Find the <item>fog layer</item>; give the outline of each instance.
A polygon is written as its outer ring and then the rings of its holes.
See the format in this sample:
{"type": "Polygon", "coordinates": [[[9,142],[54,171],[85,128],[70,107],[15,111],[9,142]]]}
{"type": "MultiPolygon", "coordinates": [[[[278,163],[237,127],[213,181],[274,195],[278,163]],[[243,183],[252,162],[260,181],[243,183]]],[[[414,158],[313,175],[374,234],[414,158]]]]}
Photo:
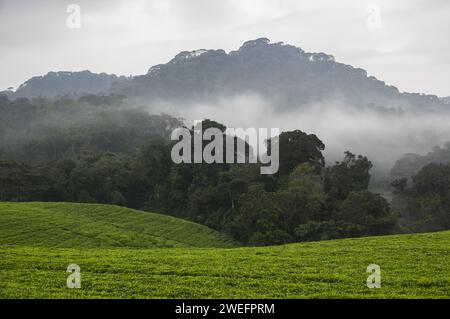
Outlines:
{"type": "Polygon", "coordinates": [[[328,101],[299,108],[293,111],[278,112],[277,107],[255,94],[246,94],[237,96],[218,99],[216,103],[191,103],[183,105],[178,105],[163,103],[153,103],[148,106],[150,112],[163,112],[176,116],[184,118],[186,125],[191,126],[193,121],[208,118],[219,122],[229,127],[240,128],[278,128],[282,131],[299,129],[307,133],[316,134],[326,145],[325,153],[327,164],[331,164],[336,160],[341,160],[344,151],[348,150],[354,153],[365,155],[380,169],[390,169],[396,161],[406,153],[427,153],[434,145],[441,145],[450,140],[450,112],[439,113],[414,111],[373,109],[344,105],[335,101],[328,101]]]}

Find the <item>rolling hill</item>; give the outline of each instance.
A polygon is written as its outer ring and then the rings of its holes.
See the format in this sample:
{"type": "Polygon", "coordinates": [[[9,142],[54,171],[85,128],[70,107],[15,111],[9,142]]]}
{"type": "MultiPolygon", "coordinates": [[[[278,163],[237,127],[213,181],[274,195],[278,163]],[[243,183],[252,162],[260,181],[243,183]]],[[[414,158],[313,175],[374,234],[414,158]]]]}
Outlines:
{"type": "Polygon", "coordinates": [[[80,248],[120,247],[137,248],[176,247],[229,247],[233,245],[233,241],[221,234],[207,227],[173,217],[108,205],[65,203],[8,203],[2,202],[0,206],[0,244],[31,246],[80,248]]]}

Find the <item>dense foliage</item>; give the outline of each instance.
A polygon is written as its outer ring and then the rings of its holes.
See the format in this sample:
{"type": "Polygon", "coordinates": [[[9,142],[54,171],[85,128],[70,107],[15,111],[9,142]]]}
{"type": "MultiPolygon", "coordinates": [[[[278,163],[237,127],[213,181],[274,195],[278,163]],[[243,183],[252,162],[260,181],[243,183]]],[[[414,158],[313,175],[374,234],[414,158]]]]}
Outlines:
{"type": "Polygon", "coordinates": [[[153,137],[168,137],[174,128],[181,125],[180,121],[168,115],[151,115],[143,108],[130,108],[123,101],[122,97],[114,95],[106,96],[87,95],[77,99],[62,97],[52,100],[44,98],[29,99],[25,98],[10,100],[5,95],[0,95],[0,158],[31,163],[39,163],[76,157],[86,151],[95,152],[112,152],[120,154],[131,154],[140,148],[144,142],[153,137]]]}
{"type": "MultiPolygon", "coordinates": [[[[260,175],[260,164],[174,164],[170,157],[173,143],[167,138],[172,129],[181,123],[177,120],[165,115],[148,115],[145,111],[126,107],[118,96],[85,96],[77,100],[62,98],[51,101],[44,99],[1,100],[0,107],[2,135],[0,171],[0,201],[55,201],[97,203],[108,203],[169,214],[198,222],[229,234],[242,243],[254,245],[277,244],[290,242],[393,233],[398,229],[395,215],[384,198],[368,191],[372,164],[367,158],[346,152],[343,161],[326,168],[322,152],[325,146],[318,137],[299,131],[284,132],[273,142],[280,143],[280,171],[274,175],[260,175]]],[[[226,126],[206,119],[202,128],[215,127],[222,132],[224,141],[231,138],[224,133],[226,126]]],[[[196,133],[192,128],[191,137],[196,133]]]]}
{"type": "Polygon", "coordinates": [[[415,175],[425,166],[432,163],[441,164],[445,164],[450,163],[450,142],[447,142],[443,147],[435,146],[432,151],[425,155],[413,154],[414,153],[405,154],[402,158],[397,161],[391,171],[391,175],[395,178],[409,178],[415,175]]]}
{"type": "Polygon", "coordinates": [[[394,204],[400,212],[402,216],[401,221],[410,229],[414,231],[432,231],[450,229],[450,164],[430,164],[425,166],[408,182],[407,178],[398,179],[393,182],[393,186],[395,190],[394,204]]]}

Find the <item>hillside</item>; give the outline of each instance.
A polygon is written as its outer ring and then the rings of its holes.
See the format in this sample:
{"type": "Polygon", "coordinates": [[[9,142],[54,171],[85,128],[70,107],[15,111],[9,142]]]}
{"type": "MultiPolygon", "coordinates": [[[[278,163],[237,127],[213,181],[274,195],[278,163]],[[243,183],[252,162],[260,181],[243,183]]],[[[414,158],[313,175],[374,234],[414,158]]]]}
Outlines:
{"type": "Polygon", "coordinates": [[[305,243],[269,247],[222,249],[215,248],[129,249],[70,249],[0,245],[0,265],[2,277],[0,281],[0,298],[450,298],[450,231],[436,233],[374,237],[305,243]],[[66,267],[72,263],[78,264],[81,269],[81,289],[66,289],[66,267]],[[374,262],[381,267],[381,289],[369,289],[366,285],[366,267],[374,262]]]}
{"type": "Polygon", "coordinates": [[[316,53],[307,52],[298,47],[280,42],[272,43],[266,37],[245,42],[241,47],[228,53],[223,50],[205,50],[185,51],[180,53],[167,63],[154,66],[145,75],[133,77],[130,81],[114,84],[113,92],[135,97],[156,100],[165,100],[185,102],[187,100],[200,101],[249,93],[257,93],[269,100],[279,110],[283,110],[323,102],[338,101],[363,108],[404,109],[417,108],[422,110],[443,108],[443,104],[437,96],[412,93],[401,93],[397,88],[369,75],[366,70],[336,61],[334,56],[322,52],[316,53]]]}
{"type": "Polygon", "coordinates": [[[321,52],[307,52],[298,47],[280,42],[272,43],[266,37],[245,42],[237,50],[226,53],[223,49],[213,50],[204,49],[181,52],[168,62],[150,67],[147,74],[127,77],[87,72],[50,72],[46,75],[32,78],[20,86],[16,92],[8,91],[2,92],[11,98],[44,96],[51,97],[64,94],[119,94],[146,104],[157,103],[161,101],[176,103],[199,102],[214,102],[218,98],[251,93],[260,94],[280,110],[292,109],[317,103],[336,101],[361,108],[378,108],[383,110],[400,109],[440,110],[448,108],[444,101],[433,95],[400,92],[397,88],[369,75],[366,70],[336,61],[332,55],[321,52]]]}
{"type": "Polygon", "coordinates": [[[173,217],[108,205],[101,205],[66,203],[10,203],[2,202],[0,206],[0,245],[82,248],[112,248],[116,247],[141,248],[172,247],[229,247],[233,245],[232,241],[215,231],[204,226],[173,217]]]}
{"type": "Polygon", "coordinates": [[[65,71],[55,72],[49,72],[42,76],[36,76],[28,80],[19,86],[16,91],[7,91],[3,92],[10,98],[33,98],[41,96],[48,97],[55,97],[59,95],[75,95],[77,96],[85,94],[101,94],[107,92],[113,83],[126,81],[127,77],[121,76],[119,77],[113,74],[100,73],[100,74],[95,73],[85,70],[86,71],[74,72],[65,71]]]}

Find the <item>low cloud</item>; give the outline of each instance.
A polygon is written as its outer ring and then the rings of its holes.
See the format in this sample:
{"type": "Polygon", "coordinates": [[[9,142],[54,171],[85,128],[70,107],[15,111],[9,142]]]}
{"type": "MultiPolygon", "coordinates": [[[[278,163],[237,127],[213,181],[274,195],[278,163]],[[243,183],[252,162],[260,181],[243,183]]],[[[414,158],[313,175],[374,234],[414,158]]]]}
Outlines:
{"type": "Polygon", "coordinates": [[[299,129],[307,133],[316,134],[326,145],[325,153],[327,164],[331,164],[335,161],[342,159],[344,151],[348,150],[354,153],[368,156],[378,168],[390,169],[396,161],[406,153],[412,152],[422,154],[426,153],[436,145],[441,145],[450,140],[450,113],[414,112],[398,112],[373,109],[363,109],[353,106],[343,105],[335,101],[331,101],[299,108],[295,110],[282,112],[261,97],[255,94],[248,94],[218,99],[217,103],[202,103],[183,105],[179,105],[164,103],[151,104],[148,108],[150,112],[163,112],[184,118],[187,125],[191,125],[194,120],[210,118],[229,127],[279,128],[283,131],[299,129]]]}

